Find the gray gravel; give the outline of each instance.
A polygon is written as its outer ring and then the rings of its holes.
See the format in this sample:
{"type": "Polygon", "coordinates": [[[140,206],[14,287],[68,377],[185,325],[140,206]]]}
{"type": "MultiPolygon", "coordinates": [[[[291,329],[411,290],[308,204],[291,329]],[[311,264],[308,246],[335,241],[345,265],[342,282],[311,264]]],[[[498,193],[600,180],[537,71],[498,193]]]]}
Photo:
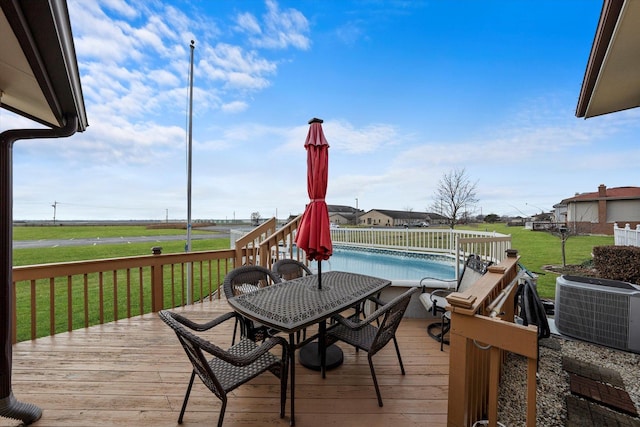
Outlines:
{"type": "MultiPolygon", "coordinates": [[[[638,377],[640,370],[640,355],[621,351],[581,341],[566,339],[564,337],[552,336],[547,343],[540,346],[536,409],[537,413],[536,426],[560,427],[565,425],[567,417],[566,398],[570,394],[568,374],[562,369],[562,357],[567,356],[579,361],[613,369],[621,375],[626,389],[640,414],[640,381],[638,377]]],[[[526,425],[526,359],[520,356],[509,354],[505,363],[499,397],[499,422],[509,427],[526,425]]]]}

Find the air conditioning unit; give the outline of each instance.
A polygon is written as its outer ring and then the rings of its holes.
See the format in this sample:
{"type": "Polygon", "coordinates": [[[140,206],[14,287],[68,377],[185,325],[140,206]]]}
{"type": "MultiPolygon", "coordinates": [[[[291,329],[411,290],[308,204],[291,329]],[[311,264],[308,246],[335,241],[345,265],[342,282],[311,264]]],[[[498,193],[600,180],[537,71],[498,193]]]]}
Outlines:
{"type": "Polygon", "coordinates": [[[561,334],[625,351],[640,353],[640,286],[625,282],[603,279],[564,275],[556,278],[556,294],[554,319],[556,327],[561,334]]]}

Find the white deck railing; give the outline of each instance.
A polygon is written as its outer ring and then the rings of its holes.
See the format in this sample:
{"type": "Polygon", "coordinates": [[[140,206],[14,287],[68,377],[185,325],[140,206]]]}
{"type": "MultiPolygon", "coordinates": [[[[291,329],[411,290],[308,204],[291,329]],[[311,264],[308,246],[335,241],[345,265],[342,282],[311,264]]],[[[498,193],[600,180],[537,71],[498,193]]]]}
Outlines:
{"type": "Polygon", "coordinates": [[[636,225],[636,229],[631,229],[630,225],[626,224],[624,228],[620,228],[617,223],[614,223],[614,239],[615,245],[620,246],[640,246],[640,225],[636,225]]]}
{"type": "MultiPolygon", "coordinates": [[[[441,253],[462,261],[471,253],[475,253],[496,264],[502,261],[506,256],[506,250],[511,248],[511,236],[494,232],[470,230],[375,228],[331,228],[331,234],[332,242],[337,245],[344,245],[371,248],[390,249],[411,252],[441,253]]],[[[300,216],[263,240],[258,245],[254,245],[256,251],[254,255],[257,263],[270,269],[272,263],[281,258],[292,258],[303,260],[304,256],[301,252],[293,247],[298,223],[300,216]]],[[[235,245],[237,250],[244,245],[239,245],[239,239],[235,245]]],[[[240,260],[236,259],[236,264],[241,265],[240,260]]]]}
{"type": "MultiPolygon", "coordinates": [[[[481,249],[482,254],[497,263],[506,257],[505,250],[510,248],[510,236],[494,232],[467,230],[437,229],[400,229],[394,228],[390,229],[382,228],[339,228],[331,230],[332,243],[339,244],[410,251],[423,251],[433,253],[441,253],[453,255],[458,254],[462,243],[469,243],[470,238],[476,242],[481,241],[491,242],[491,245],[481,248],[474,246],[473,253],[481,249]]],[[[462,248],[463,252],[468,253],[472,252],[462,248]]]]}

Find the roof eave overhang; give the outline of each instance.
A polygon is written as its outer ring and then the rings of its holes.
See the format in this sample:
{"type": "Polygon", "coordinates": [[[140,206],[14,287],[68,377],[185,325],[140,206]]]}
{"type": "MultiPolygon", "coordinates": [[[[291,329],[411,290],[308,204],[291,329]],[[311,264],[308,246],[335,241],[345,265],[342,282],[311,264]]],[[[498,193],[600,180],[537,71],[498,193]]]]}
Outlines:
{"type": "Polygon", "coordinates": [[[27,2],[16,0],[0,0],[0,6],[26,58],[51,112],[53,120],[32,114],[27,109],[17,108],[3,103],[2,107],[49,127],[62,128],[66,126],[68,117],[77,117],[77,131],[84,131],[88,125],[67,6],[65,0],[31,0],[27,2]]]}
{"type": "Polygon", "coordinates": [[[640,66],[640,58],[637,54],[637,49],[640,44],[640,2],[628,0],[604,0],[601,13],[586,69],[576,110],[576,116],[588,118],[628,109],[640,106],[640,82],[637,78],[637,71],[640,66]]]}

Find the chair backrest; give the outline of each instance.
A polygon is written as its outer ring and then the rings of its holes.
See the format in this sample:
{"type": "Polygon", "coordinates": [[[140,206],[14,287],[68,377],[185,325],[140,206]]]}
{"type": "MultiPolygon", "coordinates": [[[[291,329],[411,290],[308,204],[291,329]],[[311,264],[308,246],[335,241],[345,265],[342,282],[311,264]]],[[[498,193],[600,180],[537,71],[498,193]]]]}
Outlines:
{"type": "Polygon", "coordinates": [[[293,259],[281,259],[274,263],[272,267],[273,272],[277,274],[281,279],[286,280],[291,280],[297,278],[302,277],[313,274],[309,268],[303,263],[297,260],[293,259]]]}
{"type": "Polygon", "coordinates": [[[379,311],[379,317],[384,316],[382,322],[378,325],[378,330],[369,351],[372,356],[379,350],[383,348],[395,335],[397,329],[404,315],[413,294],[419,291],[418,287],[413,287],[390,301],[370,315],[375,316],[379,311]]]}
{"type": "Polygon", "coordinates": [[[173,329],[192,364],[194,370],[201,379],[204,384],[217,396],[222,399],[226,394],[222,386],[215,376],[202,350],[205,347],[223,352],[222,349],[192,333],[183,326],[179,320],[184,319],[183,317],[175,313],[165,310],[161,310],[158,315],[167,325],[173,329]]]}
{"type": "Polygon", "coordinates": [[[281,282],[280,277],[270,270],[264,267],[255,265],[248,265],[235,268],[226,275],[223,284],[223,289],[226,297],[229,298],[254,291],[272,284],[281,282]]]}
{"type": "Polygon", "coordinates": [[[467,259],[464,266],[457,289],[457,292],[462,292],[468,289],[480,278],[486,273],[488,268],[493,262],[484,260],[478,254],[470,254],[467,259]]]}

